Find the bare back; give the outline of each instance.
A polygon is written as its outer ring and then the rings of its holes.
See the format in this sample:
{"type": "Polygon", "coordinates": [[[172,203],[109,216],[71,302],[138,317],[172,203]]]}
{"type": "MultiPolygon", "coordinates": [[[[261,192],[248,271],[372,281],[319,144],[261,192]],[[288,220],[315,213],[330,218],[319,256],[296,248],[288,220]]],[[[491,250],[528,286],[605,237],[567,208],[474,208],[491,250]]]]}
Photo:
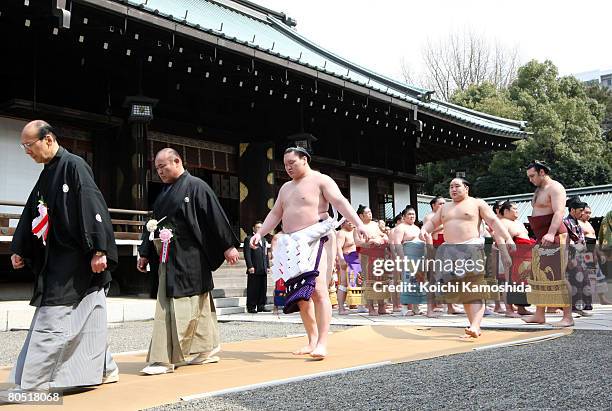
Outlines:
{"type": "Polygon", "coordinates": [[[320,173],[316,171],[312,171],[301,179],[289,181],[283,185],[279,193],[278,200],[281,204],[283,211],[282,217],[283,231],[287,233],[292,233],[312,225],[323,219],[328,219],[328,213],[329,201],[324,197],[322,187],[324,183],[324,176],[320,173]]]}

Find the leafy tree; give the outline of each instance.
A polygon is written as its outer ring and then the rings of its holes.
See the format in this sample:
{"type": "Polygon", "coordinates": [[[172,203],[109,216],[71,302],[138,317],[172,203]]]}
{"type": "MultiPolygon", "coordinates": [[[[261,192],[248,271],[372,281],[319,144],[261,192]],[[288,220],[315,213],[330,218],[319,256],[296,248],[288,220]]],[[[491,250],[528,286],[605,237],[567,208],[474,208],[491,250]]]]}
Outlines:
{"type": "MultiPolygon", "coordinates": [[[[497,183],[493,182],[490,188],[481,178],[489,173],[489,166],[493,157],[494,152],[486,152],[475,156],[467,156],[457,159],[445,160],[427,164],[420,167],[419,172],[426,177],[427,181],[424,185],[423,190],[428,193],[447,196],[449,183],[456,174],[456,171],[464,171],[466,174],[465,178],[474,184],[472,193],[477,196],[483,197],[496,188],[497,183]]],[[[523,117],[523,110],[509,99],[509,94],[507,90],[500,90],[493,83],[486,82],[479,85],[471,85],[465,90],[457,90],[453,95],[451,101],[461,106],[501,117],[519,119],[523,117]]]]}
{"type": "Polygon", "coordinates": [[[591,82],[586,84],[586,92],[589,97],[604,105],[605,109],[604,121],[602,123],[603,132],[607,141],[612,141],[612,89],[604,87],[597,82],[591,82]]]}
{"type": "MultiPolygon", "coordinates": [[[[457,171],[462,171],[466,172],[465,178],[469,181],[474,182],[479,177],[488,173],[488,166],[492,158],[493,153],[483,153],[483,155],[473,156],[466,156],[458,159],[454,159],[425,164],[420,166],[418,172],[428,179],[424,184],[423,191],[429,194],[448,197],[449,187],[449,183],[455,176],[457,171]]],[[[478,196],[482,196],[476,187],[474,193],[478,196]]]]}
{"type": "Polygon", "coordinates": [[[436,194],[446,193],[448,182],[454,174],[451,170],[458,169],[466,171],[466,178],[472,179],[475,194],[482,197],[521,193],[533,190],[526,178],[524,166],[535,159],[547,161],[553,169],[552,175],[568,188],[609,183],[612,179],[612,143],[604,137],[600,126],[606,115],[607,94],[599,90],[592,90],[573,77],[558,77],[558,70],[550,60],[543,63],[532,61],[519,68],[517,78],[507,90],[500,90],[488,83],[472,86],[454,93],[451,100],[456,104],[498,116],[527,120],[530,136],[516,143],[516,151],[491,153],[457,160],[449,160],[423,166],[420,170],[428,179],[424,190],[436,194]]]}

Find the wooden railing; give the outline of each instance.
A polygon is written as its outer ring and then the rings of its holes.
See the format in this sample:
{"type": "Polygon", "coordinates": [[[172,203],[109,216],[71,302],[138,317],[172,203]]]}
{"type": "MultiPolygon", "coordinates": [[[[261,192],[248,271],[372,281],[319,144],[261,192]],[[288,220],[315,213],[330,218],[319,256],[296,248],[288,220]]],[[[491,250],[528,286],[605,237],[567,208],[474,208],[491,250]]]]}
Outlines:
{"type": "MultiPolygon", "coordinates": [[[[115,234],[115,239],[120,240],[139,240],[141,236],[146,221],[151,212],[140,210],[116,209],[110,207],[111,221],[115,234]],[[121,217],[119,218],[113,218],[114,216],[121,217]]],[[[15,228],[10,226],[10,220],[19,220],[21,213],[0,213],[0,236],[12,236],[14,232],[15,228]]],[[[0,207],[6,206],[17,207],[24,207],[26,203],[0,200],[0,207]]]]}

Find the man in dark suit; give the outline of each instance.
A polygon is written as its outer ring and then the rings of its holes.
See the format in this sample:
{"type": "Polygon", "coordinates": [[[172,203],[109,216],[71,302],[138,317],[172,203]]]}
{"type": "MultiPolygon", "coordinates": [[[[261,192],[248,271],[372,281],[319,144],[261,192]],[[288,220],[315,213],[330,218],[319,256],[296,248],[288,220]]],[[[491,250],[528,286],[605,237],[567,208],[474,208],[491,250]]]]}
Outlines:
{"type": "MultiPolygon", "coordinates": [[[[248,313],[265,312],[270,312],[265,308],[266,302],[267,280],[267,275],[270,268],[267,250],[267,242],[264,237],[259,245],[254,249],[248,247],[252,234],[244,238],[244,244],[248,246],[243,247],[245,260],[247,267],[247,302],[246,304],[248,313]]],[[[262,223],[258,220],[253,227],[253,234],[261,227],[262,223]]]]}

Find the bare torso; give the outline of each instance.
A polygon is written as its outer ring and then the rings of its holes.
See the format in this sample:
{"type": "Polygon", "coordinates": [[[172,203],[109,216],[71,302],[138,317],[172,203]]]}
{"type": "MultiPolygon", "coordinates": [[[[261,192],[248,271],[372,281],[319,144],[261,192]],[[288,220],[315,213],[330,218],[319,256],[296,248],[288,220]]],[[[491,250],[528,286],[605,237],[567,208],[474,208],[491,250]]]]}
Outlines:
{"type": "Polygon", "coordinates": [[[292,233],[312,225],[323,219],[328,219],[328,212],[329,202],[324,198],[321,187],[323,180],[323,175],[317,171],[312,171],[300,179],[289,181],[283,185],[279,193],[278,200],[281,204],[283,211],[282,219],[283,229],[284,233],[292,233]]]}
{"type": "Polygon", "coordinates": [[[402,224],[402,236],[401,241],[402,245],[405,242],[412,241],[419,238],[420,230],[416,225],[412,224],[402,224]]]}
{"type": "Polygon", "coordinates": [[[596,234],[594,229],[592,225],[591,225],[589,221],[585,221],[579,220],[578,221],[583,230],[585,237],[592,238],[596,238],[596,234]]]}
{"type": "Polygon", "coordinates": [[[349,231],[349,230],[342,229],[338,231],[338,241],[342,243],[342,253],[346,255],[352,252],[356,251],[356,247],[355,242],[353,236],[353,230],[349,231]]]}
{"type": "Polygon", "coordinates": [[[365,225],[366,226],[366,230],[369,239],[381,239],[385,237],[385,234],[381,231],[379,226],[376,222],[372,221],[365,225]]]}
{"type": "Polygon", "coordinates": [[[411,241],[419,238],[420,230],[415,224],[400,223],[393,229],[389,237],[390,249],[394,256],[403,256],[403,251],[402,244],[406,242],[411,241]]]}
{"type": "MultiPolygon", "coordinates": [[[[388,242],[388,238],[380,229],[379,224],[373,221],[368,222],[370,223],[365,224],[364,222],[364,227],[366,232],[368,236],[368,241],[370,242],[383,240],[385,243],[388,242]]],[[[382,244],[377,245],[373,244],[360,244],[360,246],[365,247],[376,247],[382,245],[382,244]]],[[[354,238],[359,235],[357,231],[353,230],[354,234],[354,238]]]]}
{"type": "Polygon", "coordinates": [[[516,220],[511,220],[507,218],[502,218],[501,221],[504,226],[508,231],[511,237],[514,238],[519,237],[517,238],[529,239],[528,231],[523,224],[516,220]]]}
{"type": "Polygon", "coordinates": [[[444,232],[445,242],[450,243],[460,243],[480,237],[480,218],[479,201],[471,197],[468,197],[463,200],[458,202],[453,201],[445,204],[441,212],[441,217],[444,228],[444,232]]]}
{"type": "Polygon", "coordinates": [[[566,192],[561,184],[554,180],[550,180],[550,182],[544,187],[538,187],[534,193],[532,200],[532,216],[539,216],[553,214],[552,201],[552,197],[553,193],[557,191],[561,191],[566,192]]]}

